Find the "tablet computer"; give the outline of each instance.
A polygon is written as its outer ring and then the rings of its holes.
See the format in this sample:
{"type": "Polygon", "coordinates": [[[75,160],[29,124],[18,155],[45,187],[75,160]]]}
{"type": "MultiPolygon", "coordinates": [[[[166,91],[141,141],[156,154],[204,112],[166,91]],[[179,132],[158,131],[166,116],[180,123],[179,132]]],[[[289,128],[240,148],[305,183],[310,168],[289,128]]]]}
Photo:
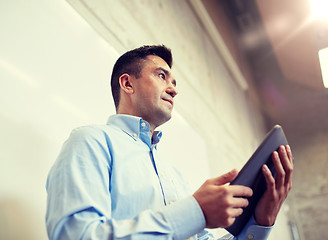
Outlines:
{"type": "Polygon", "coordinates": [[[266,181],[261,169],[263,164],[267,164],[274,177],[275,175],[275,171],[274,166],[272,160],[272,153],[277,150],[278,150],[279,146],[288,144],[286,137],[281,126],[277,125],[276,124],[266,136],[265,138],[241,170],[237,176],[230,184],[233,185],[243,185],[252,188],[253,192],[253,197],[248,198],[249,204],[243,211],[242,215],[238,216],[235,221],[230,227],[225,229],[233,235],[237,236],[241,231],[247,223],[254,212],[257,204],[266,189],[266,181]]]}

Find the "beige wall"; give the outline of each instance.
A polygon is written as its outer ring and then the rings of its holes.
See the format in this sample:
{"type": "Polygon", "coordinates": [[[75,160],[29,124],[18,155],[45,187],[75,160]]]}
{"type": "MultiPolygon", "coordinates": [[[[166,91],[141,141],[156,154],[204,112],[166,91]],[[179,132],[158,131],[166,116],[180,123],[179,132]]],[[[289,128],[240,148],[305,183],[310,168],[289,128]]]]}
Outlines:
{"type": "Polygon", "coordinates": [[[118,55],[65,1],[52,1],[34,0],[27,2],[23,0],[0,1],[0,30],[1,34],[0,45],[0,178],[0,240],[42,240],[47,239],[45,223],[46,203],[46,194],[45,185],[48,172],[55,160],[63,143],[73,128],[88,124],[100,124],[105,123],[109,114],[116,113],[111,98],[108,80],[112,66],[118,55]]]}

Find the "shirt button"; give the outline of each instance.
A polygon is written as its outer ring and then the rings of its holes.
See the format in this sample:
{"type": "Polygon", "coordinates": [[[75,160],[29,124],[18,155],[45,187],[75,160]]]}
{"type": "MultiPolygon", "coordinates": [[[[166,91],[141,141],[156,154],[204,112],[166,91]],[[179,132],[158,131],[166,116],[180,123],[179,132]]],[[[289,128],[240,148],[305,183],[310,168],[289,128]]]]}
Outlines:
{"type": "Polygon", "coordinates": [[[248,239],[253,239],[254,237],[254,235],[253,234],[249,234],[248,237],[248,239]]]}
{"type": "Polygon", "coordinates": [[[144,123],[143,121],[141,124],[142,127],[145,127],[146,125],[145,121],[144,123]]]}
{"type": "Polygon", "coordinates": [[[135,133],[134,132],[133,137],[137,137],[137,134],[135,133]]]}
{"type": "Polygon", "coordinates": [[[169,204],[170,205],[174,203],[174,201],[170,201],[169,204]]]}

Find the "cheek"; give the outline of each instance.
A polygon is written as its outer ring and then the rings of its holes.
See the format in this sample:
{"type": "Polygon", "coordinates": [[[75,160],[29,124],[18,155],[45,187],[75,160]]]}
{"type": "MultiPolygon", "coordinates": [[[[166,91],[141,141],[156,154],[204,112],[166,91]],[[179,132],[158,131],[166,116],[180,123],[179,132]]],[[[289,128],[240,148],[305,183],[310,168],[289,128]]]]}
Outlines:
{"type": "Polygon", "coordinates": [[[138,101],[141,103],[142,102],[146,105],[158,105],[160,101],[161,97],[161,94],[152,90],[148,90],[150,91],[143,91],[140,95],[139,93],[138,99],[139,97],[138,101]]]}
{"type": "Polygon", "coordinates": [[[149,81],[144,83],[144,85],[137,89],[138,95],[140,101],[150,101],[154,103],[157,102],[159,102],[161,98],[164,94],[165,92],[164,87],[160,84],[153,81],[149,81]]]}
{"type": "Polygon", "coordinates": [[[153,99],[160,99],[163,94],[164,91],[159,87],[161,86],[153,85],[149,85],[145,92],[146,97],[153,99]]]}

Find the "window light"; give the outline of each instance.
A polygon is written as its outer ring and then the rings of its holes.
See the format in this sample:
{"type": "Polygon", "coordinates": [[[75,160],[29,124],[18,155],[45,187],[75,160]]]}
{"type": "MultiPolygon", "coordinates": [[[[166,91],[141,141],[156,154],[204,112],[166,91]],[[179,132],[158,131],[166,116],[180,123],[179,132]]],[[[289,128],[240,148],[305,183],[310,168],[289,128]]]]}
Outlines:
{"type": "Polygon", "coordinates": [[[324,48],[324,49],[319,50],[319,52],[318,52],[320,64],[322,76],[324,86],[326,87],[324,88],[328,88],[328,48],[324,48]]]}

